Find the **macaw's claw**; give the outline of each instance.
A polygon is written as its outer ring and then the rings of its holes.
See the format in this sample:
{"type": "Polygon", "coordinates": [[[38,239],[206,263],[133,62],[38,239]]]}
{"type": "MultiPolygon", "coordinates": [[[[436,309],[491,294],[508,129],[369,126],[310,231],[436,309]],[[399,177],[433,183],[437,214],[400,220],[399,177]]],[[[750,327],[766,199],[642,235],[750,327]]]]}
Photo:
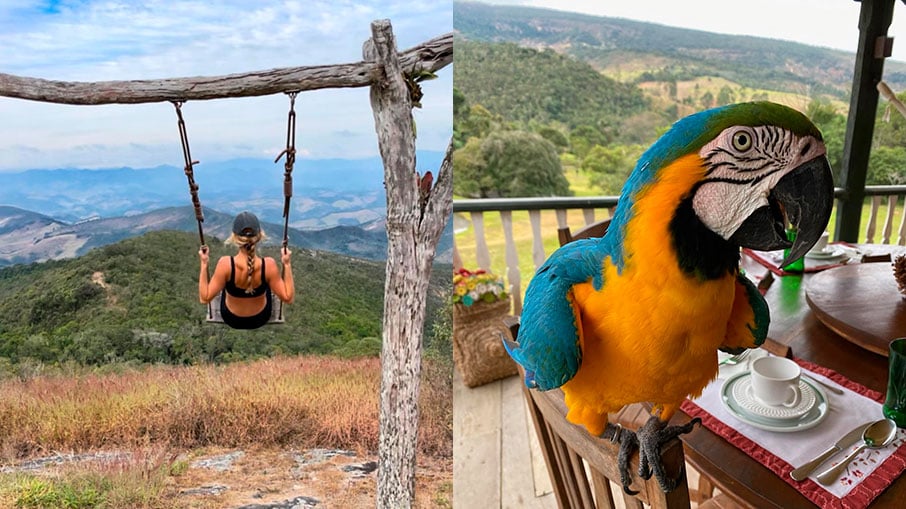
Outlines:
{"type": "Polygon", "coordinates": [[[630,495],[635,495],[639,493],[630,489],[629,487],[632,481],[629,471],[629,461],[634,451],[638,449],[639,443],[635,432],[623,428],[618,424],[612,424],[608,421],[600,438],[609,439],[611,442],[620,444],[618,456],[618,464],[622,486],[625,492],[630,495]]]}
{"type": "Polygon", "coordinates": [[[635,495],[639,492],[630,489],[631,479],[629,468],[630,459],[634,450],[638,449],[640,458],[638,475],[645,480],[650,479],[653,474],[662,490],[667,493],[676,488],[678,480],[668,477],[661,460],[661,446],[673,438],[691,431],[695,425],[702,423],[699,418],[692,419],[689,423],[681,426],[668,426],[658,418],[653,416],[636,432],[629,431],[619,426],[608,423],[602,437],[621,444],[618,456],[618,463],[623,491],[630,495],[635,495]]]}

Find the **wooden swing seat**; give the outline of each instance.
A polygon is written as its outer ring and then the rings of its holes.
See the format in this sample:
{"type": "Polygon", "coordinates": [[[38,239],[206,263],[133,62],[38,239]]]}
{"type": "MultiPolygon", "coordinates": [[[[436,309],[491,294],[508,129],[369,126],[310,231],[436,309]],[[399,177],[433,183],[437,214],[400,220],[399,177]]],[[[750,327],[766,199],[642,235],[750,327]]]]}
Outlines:
{"type": "MultiPolygon", "coordinates": [[[[207,305],[207,313],[206,322],[211,323],[218,323],[223,324],[225,323],[221,315],[220,309],[221,305],[221,294],[217,294],[207,305]]],[[[272,303],[272,311],[271,316],[266,325],[279,324],[285,323],[283,310],[284,306],[284,302],[277,297],[278,296],[271,291],[272,303]]]]}
{"type": "MultiPolygon", "coordinates": [[[[284,173],[284,210],[283,249],[287,248],[288,242],[290,202],[292,195],[292,172],[295,160],[296,114],[294,109],[295,101],[298,91],[286,92],[290,99],[290,107],[288,115],[286,148],[277,157],[275,163],[285,156],[284,173]]],[[[182,101],[171,101],[175,108],[178,121],[178,125],[185,165],[184,169],[197,222],[200,245],[205,248],[205,240],[203,228],[204,215],[198,193],[199,188],[194,179],[194,165],[199,162],[192,159],[189,145],[188,136],[182,112],[182,101]]],[[[225,323],[220,312],[222,294],[218,294],[208,303],[206,321],[210,323],[225,323]]],[[[284,323],[283,302],[271,290],[272,306],[271,317],[265,325],[284,323]]]]}

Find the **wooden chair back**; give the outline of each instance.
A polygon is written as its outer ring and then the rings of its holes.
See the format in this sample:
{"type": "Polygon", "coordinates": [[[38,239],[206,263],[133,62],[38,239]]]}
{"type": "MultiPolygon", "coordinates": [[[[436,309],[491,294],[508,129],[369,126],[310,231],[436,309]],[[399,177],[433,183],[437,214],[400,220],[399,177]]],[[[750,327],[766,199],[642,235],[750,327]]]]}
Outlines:
{"type": "MultiPolygon", "coordinates": [[[[643,480],[637,476],[638,454],[634,454],[631,463],[632,489],[638,491],[637,495],[626,494],[620,487],[620,476],[618,468],[619,445],[591,435],[583,428],[566,421],[567,410],[562,391],[558,389],[544,392],[527,389],[523,383],[523,391],[551,479],[552,486],[560,508],[590,509],[615,507],[614,494],[610,480],[614,482],[626,508],[641,509],[644,503],[655,509],[690,508],[690,493],[685,475],[684,453],[681,441],[675,438],[662,447],[662,459],[665,469],[672,478],[679,478],[678,487],[669,493],[664,493],[654,478],[643,480]]],[[[650,415],[644,404],[629,405],[618,414],[611,415],[611,420],[635,431],[650,415]]],[[[518,336],[518,318],[512,317],[508,328],[513,338],[518,336]]]]}
{"type": "Polygon", "coordinates": [[[611,222],[611,219],[606,219],[586,226],[573,233],[568,226],[558,228],[558,236],[560,247],[572,241],[586,238],[601,237],[605,234],[611,222]]]}

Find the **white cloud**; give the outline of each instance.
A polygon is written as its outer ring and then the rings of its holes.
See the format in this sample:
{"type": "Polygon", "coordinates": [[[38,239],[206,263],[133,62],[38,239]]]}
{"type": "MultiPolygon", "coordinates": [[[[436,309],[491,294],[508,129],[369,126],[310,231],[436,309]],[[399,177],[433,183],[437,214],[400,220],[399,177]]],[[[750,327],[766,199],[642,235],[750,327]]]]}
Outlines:
{"type": "MultiPolygon", "coordinates": [[[[401,51],[452,30],[452,4],[410,0],[316,1],[270,0],[203,0],[193,1],[61,0],[53,3],[15,0],[0,4],[0,72],[65,81],[99,81],[218,75],[284,67],[349,63],[362,60],[361,46],[370,36],[370,23],[376,19],[390,18],[401,51]]],[[[63,106],[0,98],[0,170],[64,166],[136,166],[180,163],[174,108],[169,104],[98,106],[63,106]]],[[[260,157],[265,147],[283,146],[287,99],[279,95],[267,97],[191,102],[184,107],[194,155],[214,161],[231,157],[260,157]]],[[[378,154],[367,88],[305,92],[298,99],[300,147],[313,157],[364,157],[378,154]],[[345,131],[359,134],[355,137],[333,139],[330,134],[345,131]]],[[[450,135],[452,119],[452,68],[441,70],[442,79],[429,86],[433,100],[415,114],[425,126],[418,139],[419,149],[443,150],[450,135]]]]}

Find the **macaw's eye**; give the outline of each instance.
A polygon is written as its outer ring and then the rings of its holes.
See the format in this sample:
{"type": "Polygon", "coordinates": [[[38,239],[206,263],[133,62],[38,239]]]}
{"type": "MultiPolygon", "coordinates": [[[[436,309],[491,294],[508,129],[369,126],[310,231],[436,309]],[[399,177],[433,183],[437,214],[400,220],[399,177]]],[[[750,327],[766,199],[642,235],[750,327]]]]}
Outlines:
{"type": "Polygon", "coordinates": [[[752,145],[752,138],[749,132],[745,131],[739,131],[734,133],[732,137],[732,144],[734,149],[741,152],[744,152],[750,149],[752,145]]]}

